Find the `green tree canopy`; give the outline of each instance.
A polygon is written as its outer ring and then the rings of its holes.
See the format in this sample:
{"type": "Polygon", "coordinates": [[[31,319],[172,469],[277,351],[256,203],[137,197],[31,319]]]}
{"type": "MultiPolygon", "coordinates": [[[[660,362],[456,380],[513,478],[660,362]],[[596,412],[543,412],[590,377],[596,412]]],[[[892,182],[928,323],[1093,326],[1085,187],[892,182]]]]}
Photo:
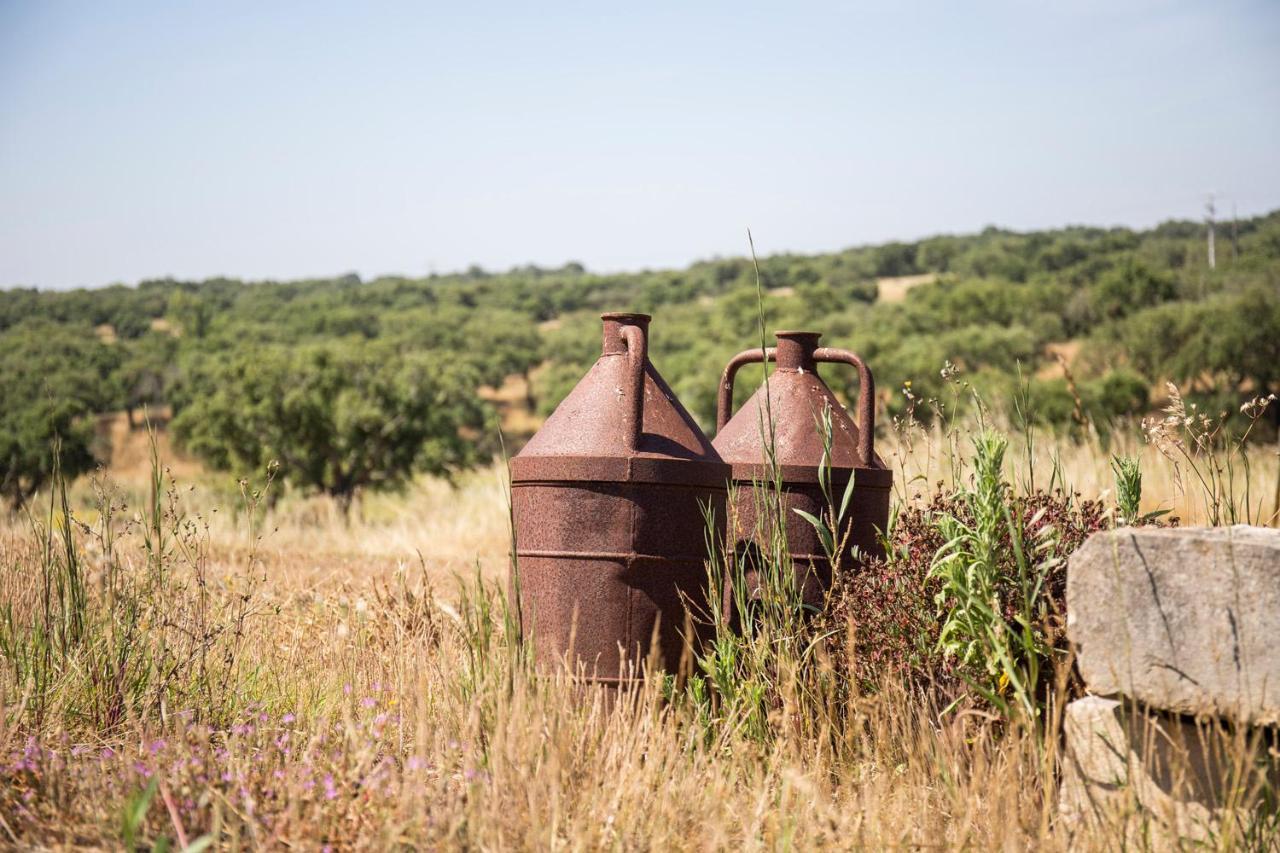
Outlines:
{"type": "Polygon", "coordinates": [[[399,488],[416,473],[447,475],[478,460],[488,411],[474,393],[476,377],[441,354],[426,352],[397,352],[374,346],[315,344],[296,348],[268,345],[208,359],[202,366],[190,366],[180,409],[173,422],[176,437],[187,448],[215,466],[238,471],[260,470],[272,460],[279,462],[281,475],[295,486],[327,493],[346,511],[360,490],[399,488]]]}
{"type": "Polygon", "coordinates": [[[135,340],[122,343],[120,363],[113,377],[121,393],[121,404],[125,410],[130,428],[137,426],[134,416],[135,411],[147,407],[156,407],[167,401],[166,392],[176,377],[177,368],[176,361],[179,343],[178,339],[166,333],[148,332],[135,340]]]}
{"type": "Polygon", "coordinates": [[[113,407],[118,394],[112,376],[119,363],[119,351],[98,341],[90,327],[72,327],[40,321],[27,321],[0,336],[0,495],[12,511],[18,511],[53,475],[55,444],[59,443],[62,473],[72,478],[93,468],[99,456],[105,456],[106,448],[95,448],[94,413],[113,407]]]}

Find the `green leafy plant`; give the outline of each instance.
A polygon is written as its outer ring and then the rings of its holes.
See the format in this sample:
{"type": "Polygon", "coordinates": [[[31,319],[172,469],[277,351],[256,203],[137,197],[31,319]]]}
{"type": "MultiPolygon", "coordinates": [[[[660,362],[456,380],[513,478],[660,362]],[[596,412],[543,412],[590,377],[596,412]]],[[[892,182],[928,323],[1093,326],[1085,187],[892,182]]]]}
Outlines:
{"type": "Polygon", "coordinates": [[[1116,522],[1118,526],[1134,526],[1150,524],[1171,513],[1169,509],[1160,509],[1142,513],[1140,509],[1142,494],[1142,473],[1139,460],[1135,457],[1114,455],[1111,458],[1111,469],[1113,473],[1116,491],[1116,505],[1117,515],[1116,522]]]}
{"type": "Polygon", "coordinates": [[[1002,470],[1008,440],[990,430],[974,437],[973,486],[960,494],[972,518],[967,521],[953,515],[941,515],[937,520],[945,542],[934,558],[932,572],[942,583],[935,600],[942,623],[938,647],[970,670],[986,676],[981,680],[966,676],[972,688],[1007,717],[1034,722],[1041,714],[1035,697],[1052,650],[1042,627],[1048,614],[1041,594],[1052,569],[1061,559],[1054,553],[1056,533],[1052,527],[1041,527],[1033,542],[1026,541],[1023,520],[1014,513],[1002,470]],[[1002,564],[1011,556],[1017,575],[1011,589],[1001,584],[1002,564]]]}
{"type": "MultiPolygon", "coordinates": [[[[158,790],[159,776],[153,776],[144,789],[136,792],[128,798],[121,813],[121,842],[125,850],[136,850],[141,841],[141,834],[144,828],[147,812],[158,790]]],[[[162,846],[168,849],[167,839],[162,846]]]]}

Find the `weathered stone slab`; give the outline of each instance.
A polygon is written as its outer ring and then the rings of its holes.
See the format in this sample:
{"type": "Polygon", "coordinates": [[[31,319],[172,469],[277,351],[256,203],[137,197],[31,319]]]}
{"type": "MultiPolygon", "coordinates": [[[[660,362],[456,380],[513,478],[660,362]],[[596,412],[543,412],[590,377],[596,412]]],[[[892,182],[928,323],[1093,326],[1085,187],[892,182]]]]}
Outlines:
{"type": "Polygon", "coordinates": [[[1181,713],[1223,715],[1240,722],[1274,724],[1280,721],[1280,530],[1240,525],[1226,528],[1128,528],[1095,534],[1070,558],[1067,583],[1068,633],[1077,650],[1079,669],[1091,694],[1128,696],[1152,707],[1181,713]]]}
{"type": "Polygon", "coordinates": [[[1265,791],[1276,789],[1278,763],[1269,750],[1274,740],[1267,731],[1232,728],[1217,719],[1194,720],[1176,715],[1147,712],[1131,703],[1091,696],[1068,704],[1064,718],[1065,749],[1058,805],[1059,815],[1072,849],[1173,849],[1256,845],[1267,832],[1275,842],[1274,832],[1263,808],[1265,791]]]}

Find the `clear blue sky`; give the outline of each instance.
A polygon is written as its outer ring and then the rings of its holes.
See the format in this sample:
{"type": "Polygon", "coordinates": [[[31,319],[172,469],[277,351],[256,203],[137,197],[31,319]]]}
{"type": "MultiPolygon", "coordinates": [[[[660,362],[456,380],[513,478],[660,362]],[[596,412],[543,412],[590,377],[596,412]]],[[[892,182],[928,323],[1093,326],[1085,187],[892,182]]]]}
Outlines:
{"type": "Polygon", "coordinates": [[[681,265],[700,257],[744,253],[749,226],[761,252],[830,250],[853,244],[979,229],[989,223],[1024,229],[1076,223],[1147,225],[1171,217],[1199,217],[1209,190],[1248,215],[1280,207],[1280,2],[896,3],[327,3],[227,2],[73,3],[0,1],[0,286],[69,287],[168,275],[290,278],[356,271],[365,276],[578,260],[599,271],[681,265]]]}

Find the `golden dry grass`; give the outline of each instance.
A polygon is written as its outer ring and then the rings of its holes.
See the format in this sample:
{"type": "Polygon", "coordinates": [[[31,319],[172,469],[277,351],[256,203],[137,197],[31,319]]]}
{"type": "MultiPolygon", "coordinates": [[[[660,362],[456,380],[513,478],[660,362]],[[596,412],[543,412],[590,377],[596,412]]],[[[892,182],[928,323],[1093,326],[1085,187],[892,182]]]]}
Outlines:
{"type": "MultiPolygon", "coordinates": [[[[205,836],[228,848],[674,849],[1108,849],[1121,842],[1113,827],[1083,831],[1056,820],[1055,742],[1016,731],[998,736],[982,717],[947,717],[889,684],[879,694],[855,695],[815,716],[796,685],[783,681],[771,722],[776,737],[763,744],[730,723],[706,727],[684,703],[665,701],[656,682],[623,701],[610,702],[559,677],[531,678],[509,640],[497,591],[505,579],[508,539],[502,467],[496,465],[450,484],[422,479],[401,495],[369,496],[348,527],[327,499],[286,495],[255,532],[229,476],[196,472],[193,489],[181,477],[168,498],[162,545],[148,548],[142,468],[117,472],[125,525],[108,553],[87,484],[76,486],[77,517],[91,529],[76,533],[104,648],[118,648],[122,599],[104,598],[108,578],[118,576],[148,602],[132,653],[183,665],[152,676],[134,709],[105,725],[94,719],[96,645],[79,651],[43,687],[18,678],[6,659],[0,680],[0,839],[19,847],[184,844],[205,836]]],[[[34,520],[0,524],[0,599],[26,621],[42,600],[40,511],[34,520]]],[[[880,454],[897,470],[900,500],[966,475],[949,467],[946,436],[924,431],[882,441],[880,454]]],[[[1036,481],[1046,486],[1055,463],[1070,487],[1096,497],[1112,488],[1107,454],[1095,442],[1035,445],[1036,481]]],[[[1145,504],[1171,508],[1190,523],[1203,518],[1203,508],[1155,450],[1131,442],[1147,473],[1145,504]]],[[[1280,476],[1273,448],[1254,454],[1253,490],[1266,494],[1280,476]]],[[[165,453],[174,471],[189,463],[165,453]]]]}
{"type": "MultiPolygon", "coordinates": [[[[1109,503],[1114,501],[1114,478],[1110,463],[1113,455],[1135,456],[1143,472],[1142,511],[1168,510],[1186,526],[1211,523],[1203,489],[1184,461],[1175,461],[1137,435],[1116,432],[1105,447],[1095,434],[1083,441],[1056,441],[1044,435],[1032,440],[1029,453],[1025,437],[1012,433],[1007,476],[1019,486],[1058,487],[1109,503]]],[[[895,470],[895,495],[899,501],[921,498],[941,486],[950,487],[967,473],[953,463],[965,456],[964,438],[949,437],[936,430],[918,430],[906,437],[895,436],[877,446],[884,463],[895,470]]],[[[1257,445],[1249,452],[1249,474],[1239,473],[1235,488],[1241,505],[1247,492],[1255,522],[1275,525],[1280,499],[1280,444],[1257,445]]]]}
{"type": "MultiPolygon", "coordinates": [[[[256,554],[274,587],[302,593],[341,593],[354,601],[366,585],[403,573],[424,570],[434,584],[451,592],[458,577],[480,576],[494,584],[505,579],[509,552],[504,465],[497,464],[461,475],[454,483],[421,477],[402,493],[364,495],[346,523],[334,502],[322,496],[305,496],[286,491],[264,526],[256,554]]],[[[1110,454],[1137,455],[1144,471],[1143,511],[1168,510],[1185,525],[1208,523],[1202,490],[1192,477],[1136,435],[1117,432],[1106,449],[1096,437],[1077,443],[1040,439],[1027,454],[1025,439],[1013,434],[1008,476],[1021,485],[1064,486],[1085,496],[1111,500],[1114,486],[1110,454]]],[[[249,547],[235,477],[205,470],[198,462],[174,450],[162,429],[156,433],[160,458],[169,476],[182,486],[184,501],[208,526],[211,551],[230,562],[243,556],[249,547]]],[[[879,455],[894,472],[894,501],[921,500],[940,487],[948,488],[967,475],[953,464],[968,453],[964,441],[935,430],[917,429],[907,433],[889,433],[878,445],[879,455]]],[[[128,431],[121,416],[110,421],[114,444],[113,463],[106,475],[134,511],[143,506],[150,452],[146,430],[128,431]]],[[[1260,517],[1274,523],[1280,458],[1275,445],[1261,445],[1252,455],[1252,495],[1260,517]]],[[[97,519],[85,481],[74,490],[83,520],[91,524],[97,519]]]]}

